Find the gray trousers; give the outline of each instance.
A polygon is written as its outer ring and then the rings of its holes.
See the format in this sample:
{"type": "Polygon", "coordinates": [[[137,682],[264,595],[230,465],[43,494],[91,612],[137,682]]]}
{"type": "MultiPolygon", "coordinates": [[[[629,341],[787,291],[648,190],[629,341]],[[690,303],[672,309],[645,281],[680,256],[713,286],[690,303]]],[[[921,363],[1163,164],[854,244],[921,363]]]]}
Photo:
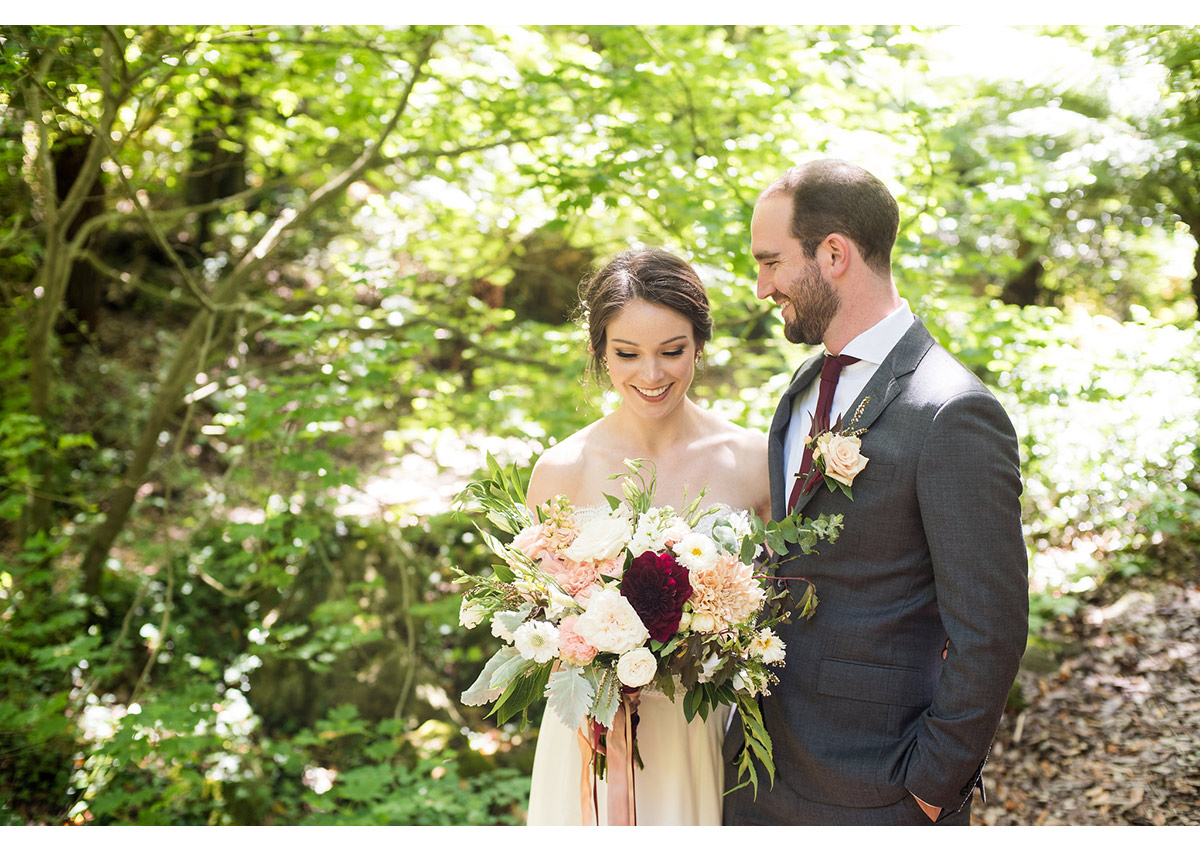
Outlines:
{"type": "MultiPolygon", "coordinates": [[[[844,826],[875,826],[934,825],[910,794],[895,803],[881,807],[863,808],[843,807],[819,803],[796,797],[789,798],[789,812],[782,812],[770,807],[770,790],[760,789],[758,806],[752,805],[752,796],[746,788],[726,796],[724,810],[724,824],[735,826],[767,825],[844,826]]],[[[935,825],[970,826],[971,800],[957,813],[944,813],[935,825]]]]}

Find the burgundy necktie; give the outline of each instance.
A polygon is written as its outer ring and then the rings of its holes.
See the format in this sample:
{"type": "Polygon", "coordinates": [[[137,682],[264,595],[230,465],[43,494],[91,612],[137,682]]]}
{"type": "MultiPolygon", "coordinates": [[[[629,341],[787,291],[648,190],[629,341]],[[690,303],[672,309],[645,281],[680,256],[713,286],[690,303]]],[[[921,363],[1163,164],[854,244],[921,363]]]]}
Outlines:
{"type": "MultiPolygon", "coordinates": [[[[810,435],[813,438],[830,428],[830,416],[835,388],[843,367],[858,362],[860,358],[844,355],[835,356],[826,354],[820,375],[818,399],[810,435]]],[[[802,491],[803,483],[811,471],[813,464],[813,445],[811,441],[805,447],[800,466],[788,502],[788,514],[793,511],[802,491]]]]}

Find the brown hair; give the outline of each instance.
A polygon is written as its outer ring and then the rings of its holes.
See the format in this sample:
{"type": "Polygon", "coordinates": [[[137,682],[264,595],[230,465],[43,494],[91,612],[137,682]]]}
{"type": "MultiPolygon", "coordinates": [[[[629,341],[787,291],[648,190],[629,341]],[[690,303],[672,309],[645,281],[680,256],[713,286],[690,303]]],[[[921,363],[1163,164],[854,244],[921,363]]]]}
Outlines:
{"type": "Polygon", "coordinates": [[[854,242],[868,266],[882,275],[890,272],[890,255],[898,233],[899,215],[897,203],[884,184],[865,169],[840,159],[822,159],[789,169],[761,193],[760,199],[779,194],[789,195],[793,202],[791,233],[801,244],[807,257],[812,258],[822,240],[831,233],[843,234],[854,242]]]}
{"type": "Polygon", "coordinates": [[[592,350],[590,368],[593,374],[602,374],[601,361],[605,350],[607,325],[631,302],[640,300],[676,311],[691,322],[695,344],[698,350],[712,338],[712,321],[708,299],[703,284],[690,264],[669,252],[659,249],[628,250],[616,256],[599,271],[580,284],[579,295],[592,350]]]}

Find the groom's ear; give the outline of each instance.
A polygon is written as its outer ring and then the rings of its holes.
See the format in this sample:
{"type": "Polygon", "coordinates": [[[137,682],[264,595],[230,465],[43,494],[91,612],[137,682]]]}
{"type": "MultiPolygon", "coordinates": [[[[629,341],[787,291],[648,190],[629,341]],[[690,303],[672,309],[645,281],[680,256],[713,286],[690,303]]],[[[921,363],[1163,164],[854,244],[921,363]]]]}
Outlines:
{"type": "Polygon", "coordinates": [[[827,267],[831,278],[838,278],[847,272],[853,252],[853,245],[848,238],[836,231],[827,235],[822,243],[821,248],[825,249],[827,267]]]}

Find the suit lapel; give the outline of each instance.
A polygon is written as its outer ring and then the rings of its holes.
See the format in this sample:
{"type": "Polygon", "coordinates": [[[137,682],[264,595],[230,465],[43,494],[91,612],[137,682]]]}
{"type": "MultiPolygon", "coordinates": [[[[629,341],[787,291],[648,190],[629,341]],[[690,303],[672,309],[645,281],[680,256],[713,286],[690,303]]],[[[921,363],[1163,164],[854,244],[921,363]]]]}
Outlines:
{"type": "Polygon", "coordinates": [[[792,382],[776,408],[769,435],[769,469],[772,512],[772,517],[778,521],[785,516],[790,482],[784,482],[784,453],[789,425],[791,420],[793,401],[819,374],[824,355],[823,351],[809,359],[797,371],[792,382]]]}
{"type": "MultiPolygon", "coordinates": [[[[862,392],[848,408],[841,428],[848,428],[850,419],[864,399],[868,400],[858,420],[852,427],[856,430],[869,428],[892,401],[900,395],[907,383],[907,379],[934,344],[933,339],[919,318],[914,317],[913,323],[876,371],[862,392]]],[[[819,482],[806,494],[800,495],[795,511],[800,512],[817,492],[826,488],[824,482],[819,482]]],[[[870,436],[864,434],[864,455],[869,444],[870,436]]],[[[772,460],[771,472],[774,478],[776,466],[772,460]]],[[[775,509],[774,490],[772,486],[773,512],[775,509]]],[[[776,421],[780,418],[777,408],[776,421]]],[[[772,427],[773,434],[776,423],[772,427]]]]}

